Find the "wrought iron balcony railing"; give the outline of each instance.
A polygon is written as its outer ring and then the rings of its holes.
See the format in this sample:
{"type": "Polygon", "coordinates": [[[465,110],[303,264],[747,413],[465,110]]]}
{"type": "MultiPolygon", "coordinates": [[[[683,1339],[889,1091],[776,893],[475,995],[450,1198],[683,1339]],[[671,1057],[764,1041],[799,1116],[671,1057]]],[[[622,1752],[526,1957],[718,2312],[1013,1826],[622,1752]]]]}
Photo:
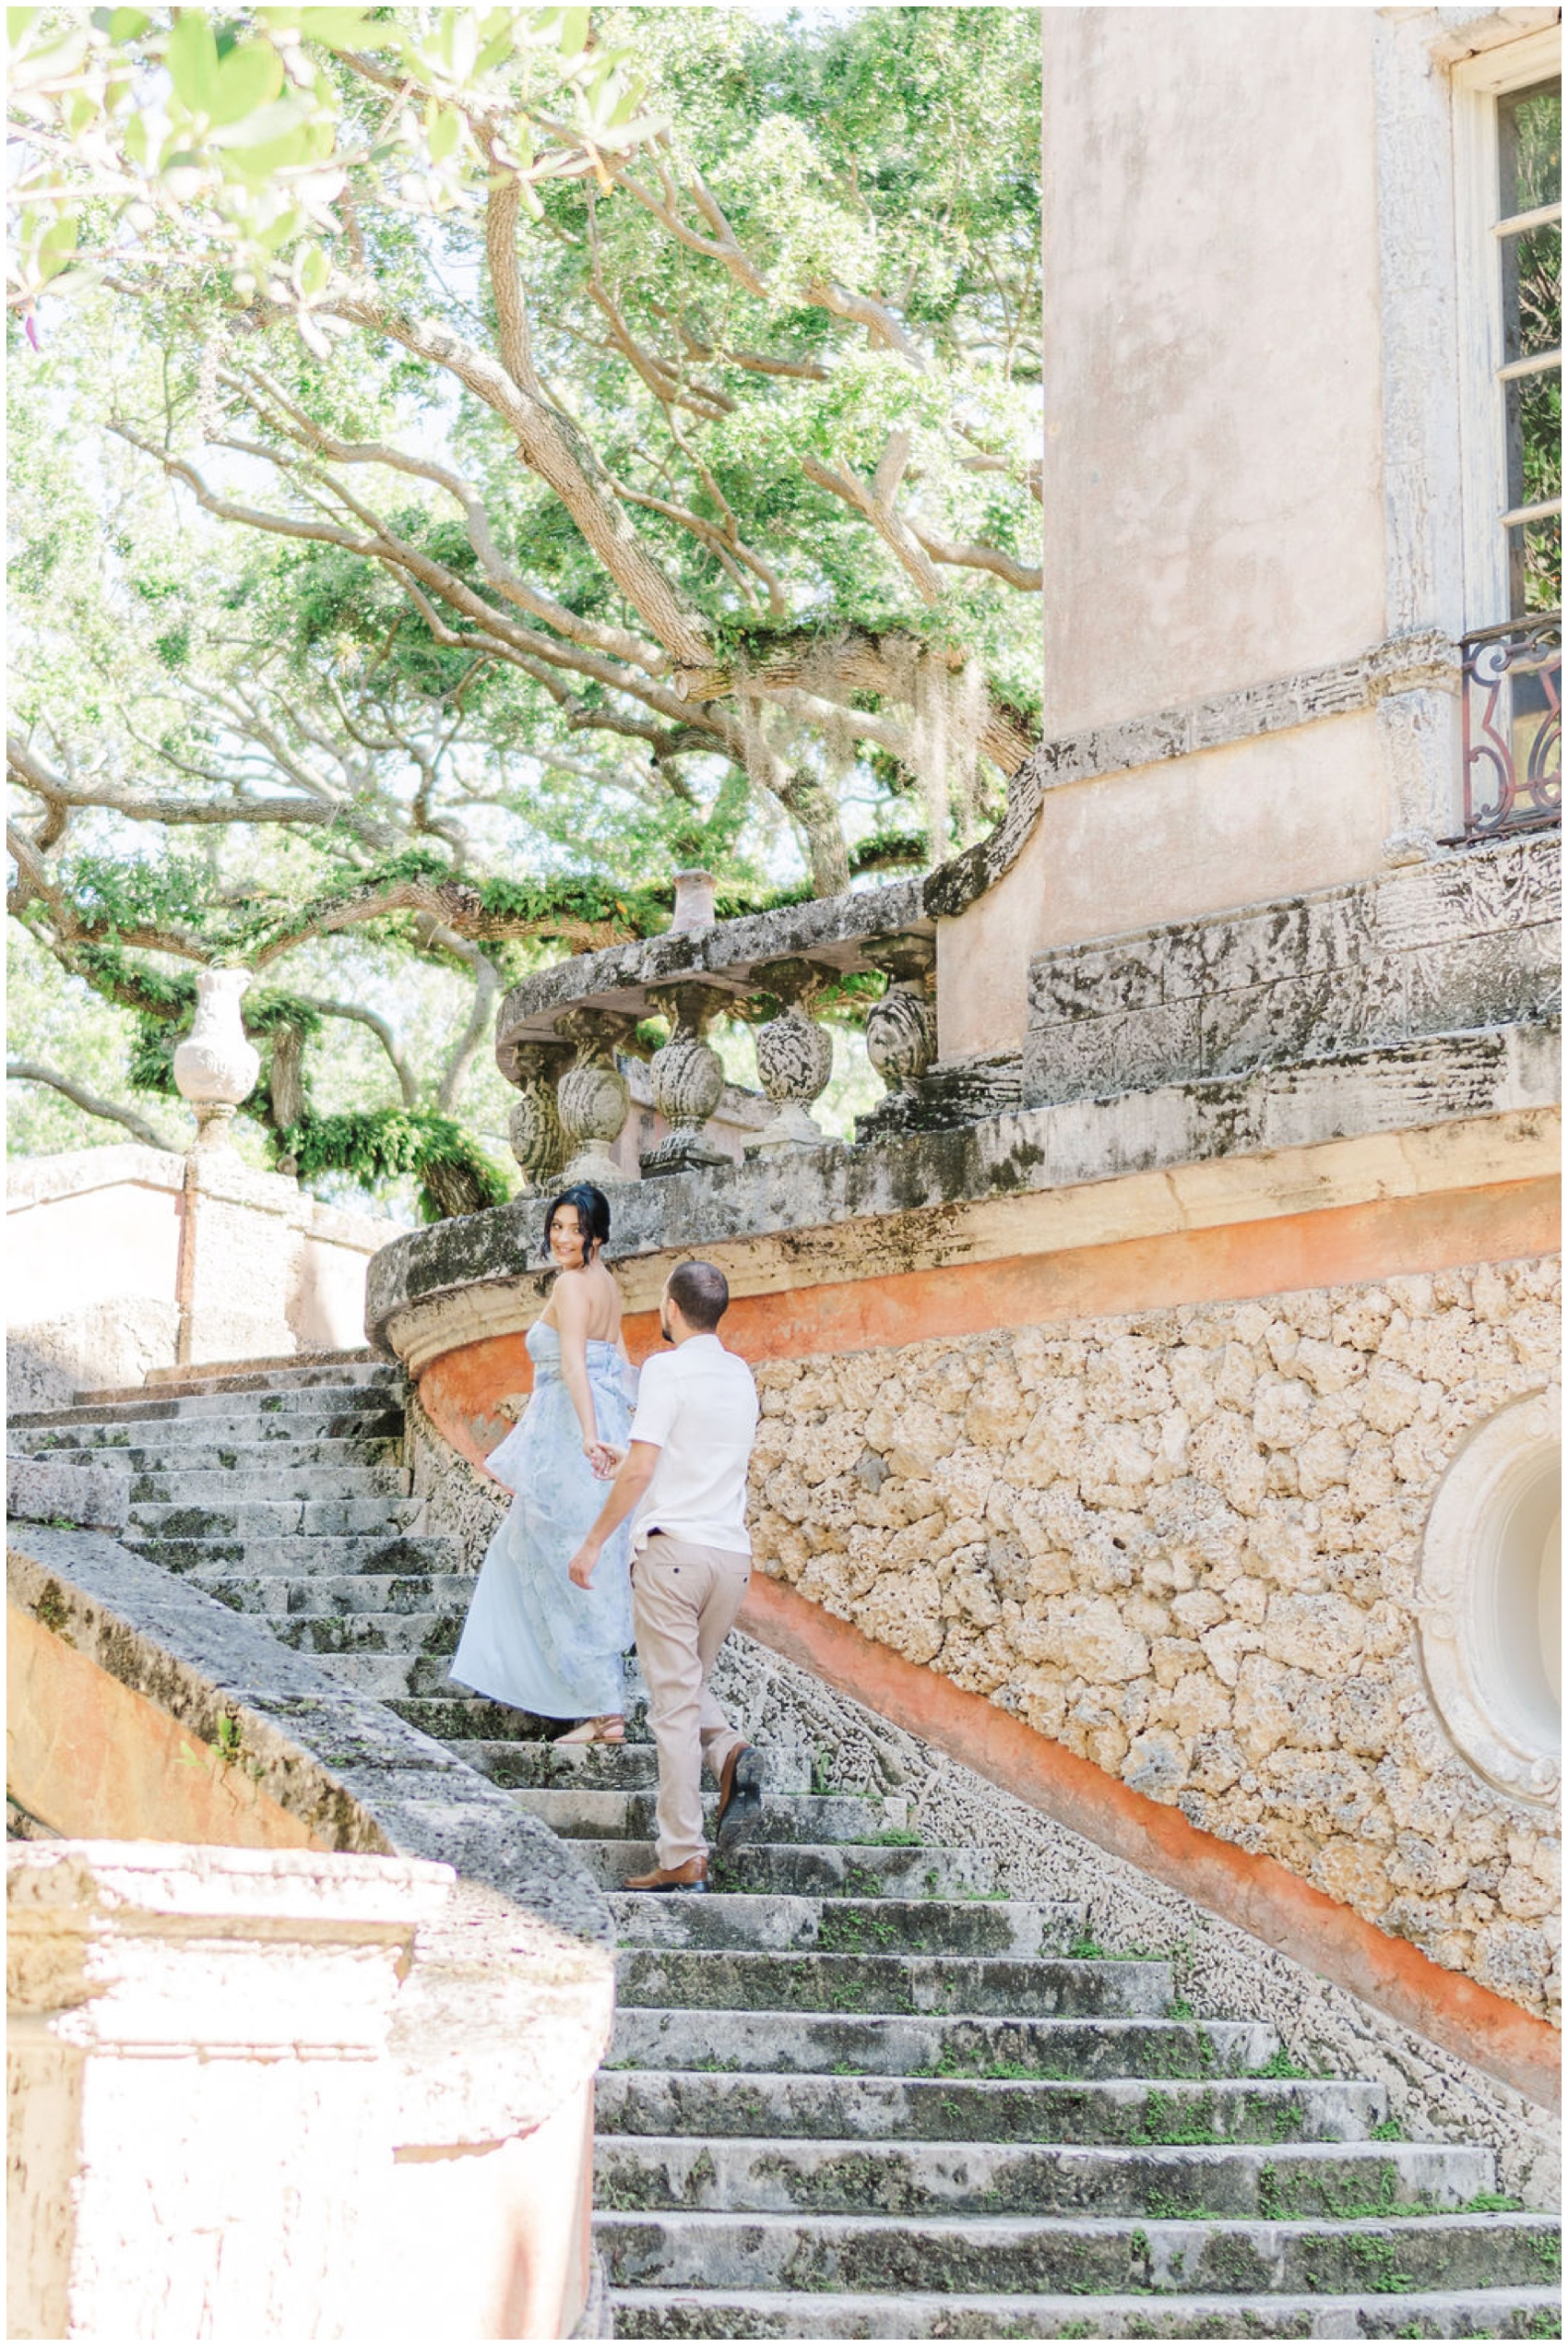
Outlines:
{"type": "Polygon", "coordinates": [[[1467,636],[1461,643],[1464,708],[1464,840],[1476,840],[1560,823],[1562,789],[1562,615],[1559,610],[1510,621],[1467,636]]]}

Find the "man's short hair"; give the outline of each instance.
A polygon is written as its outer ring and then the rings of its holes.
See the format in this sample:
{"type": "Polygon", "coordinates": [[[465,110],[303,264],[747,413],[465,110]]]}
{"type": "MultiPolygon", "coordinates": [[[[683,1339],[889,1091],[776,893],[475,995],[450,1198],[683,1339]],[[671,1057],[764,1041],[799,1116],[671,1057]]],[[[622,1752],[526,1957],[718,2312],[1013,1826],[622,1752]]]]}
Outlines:
{"type": "Polygon", "coordinates": [[[677,1266],[667,1280],[667,1292],[691,1327],[703,1333],[715,1331],[729,1304],[730,1295],[727,1279],[719,1268],[702,1261],[689,1261],[677,1266]]]}

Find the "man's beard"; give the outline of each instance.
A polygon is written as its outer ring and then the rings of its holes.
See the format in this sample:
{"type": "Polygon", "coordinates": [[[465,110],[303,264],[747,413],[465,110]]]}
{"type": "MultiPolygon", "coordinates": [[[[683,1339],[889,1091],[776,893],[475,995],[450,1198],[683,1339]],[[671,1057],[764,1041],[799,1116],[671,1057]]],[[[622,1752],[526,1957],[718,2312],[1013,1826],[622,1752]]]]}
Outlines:
{"type": "Polygon", "coordinates": [[[659,1317],[660,1329],[662,1340],[667,1343],[674,1343],[674,1339],[669,1323],[665,1315],[661,1312],[659,1317]]]}

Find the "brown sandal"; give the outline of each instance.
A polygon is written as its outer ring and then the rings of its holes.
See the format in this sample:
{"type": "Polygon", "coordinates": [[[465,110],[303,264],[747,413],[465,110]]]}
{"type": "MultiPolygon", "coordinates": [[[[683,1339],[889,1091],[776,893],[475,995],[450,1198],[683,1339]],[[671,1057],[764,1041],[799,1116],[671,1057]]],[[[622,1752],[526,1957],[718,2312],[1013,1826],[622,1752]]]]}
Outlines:
{"type": "Polygon", "coordinates": [[[564,1735],[553,1739],[554,1748],[580,1748],[594,1745],[621,1745],[625,1741],[624,1714],[609,1714],[588,1720],[564,1735]]]}

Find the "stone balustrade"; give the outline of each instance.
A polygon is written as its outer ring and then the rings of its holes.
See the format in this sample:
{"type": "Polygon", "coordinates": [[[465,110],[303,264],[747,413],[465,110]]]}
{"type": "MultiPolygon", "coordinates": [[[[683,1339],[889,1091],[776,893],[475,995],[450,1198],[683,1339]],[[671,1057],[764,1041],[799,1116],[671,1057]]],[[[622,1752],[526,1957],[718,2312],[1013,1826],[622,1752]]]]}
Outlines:
{"type": "Polygon", "coordinates": [[[887,1100],[859,1125],[862,1140],[922,1123],[964,1121],[926,1098],[936,1052],[934,1002],[935,934],[918,879],[722,923],[713,917],[714,884],[707,873],[678,875],[674,923],[664,935],[577,958],[526,979],[505,998],[497,1022],[496,1062],[519,1094],[509,1126],[513,1149],[531,1195],[567,1182],[624,1183],[626,1149],[614,1153],[634,1106],[624,1067],[645,1018],[662,1017],[671,1031],[647,1064],[653,1105],[667,1129],[639,1158],[644,1179],[714,1167],[727,1161],[706,1130],[726,1091],[723,1066],[707,1035],[716,1018],[739,1015],[755,1025],[759,1079],[773,1113],[746,1153],[768,1159],[825,1146],[826,1136],[812,1111],[832,1075],[832,1040],[816,1014],[824,996],[844,977],[880,971],[889,987],[867,1017],[868,1054],[887,1086],[887,1100]]]}

